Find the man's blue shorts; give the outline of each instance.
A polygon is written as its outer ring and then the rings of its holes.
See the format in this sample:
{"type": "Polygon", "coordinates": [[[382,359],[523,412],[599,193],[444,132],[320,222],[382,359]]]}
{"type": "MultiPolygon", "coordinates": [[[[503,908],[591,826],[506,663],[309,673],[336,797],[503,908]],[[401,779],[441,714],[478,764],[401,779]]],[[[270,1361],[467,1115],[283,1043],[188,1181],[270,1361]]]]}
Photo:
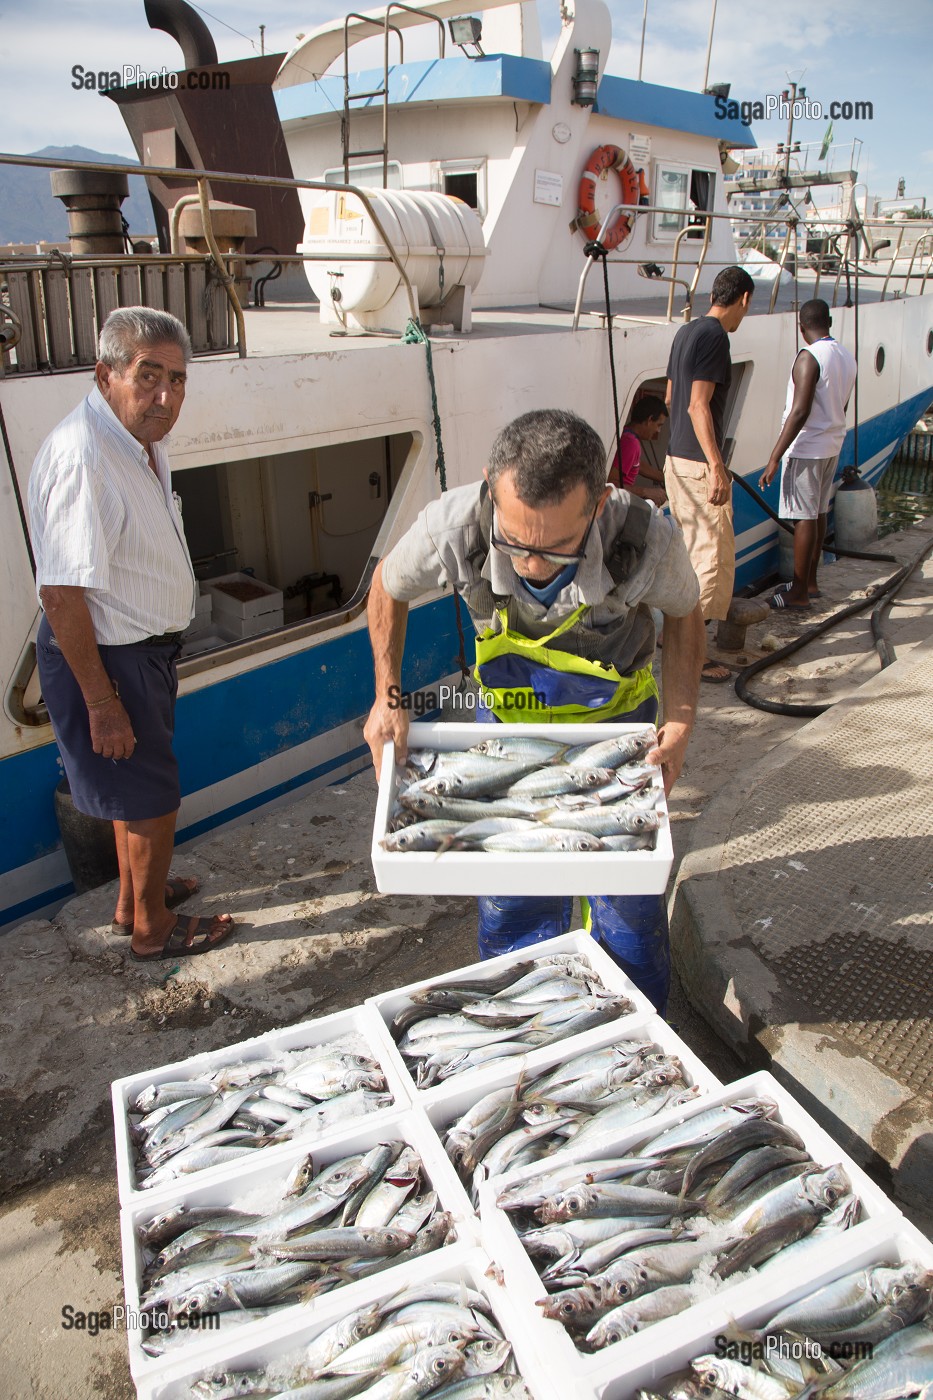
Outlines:
{"type": "Polygon", "coordinates": [[[137,743],[131,759],[113,760],[92,752],[88,711],[79,687],[54,638],[47,619],[43,616],[37,636],[37,659],[43,699],[47,705],[75,807],[82,813],[109,820],[135,821],[160,817],[176,811],[181,803],[178,765],[172,746],[177,680],[175,662],[179,648],[172,642],[144,642],[128,645],[98,647],[104,667],[114,683],[132,724],[137,743]]]}

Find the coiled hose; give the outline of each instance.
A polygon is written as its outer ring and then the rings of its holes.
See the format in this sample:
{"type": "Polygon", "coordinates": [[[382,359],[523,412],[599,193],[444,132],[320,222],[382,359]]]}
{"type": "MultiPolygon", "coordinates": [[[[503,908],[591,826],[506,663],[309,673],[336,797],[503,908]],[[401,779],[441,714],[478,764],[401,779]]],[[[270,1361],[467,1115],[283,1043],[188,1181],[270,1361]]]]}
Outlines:
{"type": "Polygon", "coordinates": [[[753,695],[748,691],[748,684],[755,676],[792,655],[845,619],[872,607],[871,628],[883,670],[897,658],[893,645],[884,631],[883,620],[898,594],[915,571],[933,550],[932,539],[886,581],[873,587],[865,598],[848,605],[813,627],[808,628],[788,645],[744,668],[735,679],[735,692],[743,702],[762,711],[792,717],[811,718],[819,716],[832,707],[833,702],[826,704],[797,704],[773,701],[753,695]]]}

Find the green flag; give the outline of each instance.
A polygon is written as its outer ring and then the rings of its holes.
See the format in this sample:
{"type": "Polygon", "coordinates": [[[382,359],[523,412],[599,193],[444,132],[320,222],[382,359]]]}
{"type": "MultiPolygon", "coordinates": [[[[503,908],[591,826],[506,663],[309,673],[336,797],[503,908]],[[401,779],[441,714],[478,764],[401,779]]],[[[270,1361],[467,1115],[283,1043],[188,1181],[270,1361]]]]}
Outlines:
{"type": "Polygon", "coordinates": [[[833,122],[830,121],[823,138],[818,160],[823,161],[826,157],[833,140],[833,122]]]}

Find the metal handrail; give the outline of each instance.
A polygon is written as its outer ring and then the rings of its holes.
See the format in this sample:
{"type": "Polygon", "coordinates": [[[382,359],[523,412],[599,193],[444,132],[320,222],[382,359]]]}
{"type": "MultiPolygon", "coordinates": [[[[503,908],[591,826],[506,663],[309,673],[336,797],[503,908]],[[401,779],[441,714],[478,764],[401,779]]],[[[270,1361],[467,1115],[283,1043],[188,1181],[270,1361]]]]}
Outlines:
{"type": "MultiPolygon", "coordinates": [[[[188,183],[193,180],[297,190],[304,189],[329,192],[338,187],[321,181],[272,176],[185,169],[163,166],[57,160],[44,157],[17,155],[0,151],[0,165],[22,165],[33,168],[60,169],[158,177],[163,180],[172,179],[188,183]]],[[[363,188],[348,184],[339,188],[353,194],[362,201],[398,272],[405,288],[411,319],[418,320],[418,314],[410,278],[375,209],[370,193],[363,188]]]]}
{"type": "MultiPolygon", "coordinates": [[[[831,227],[838,227],[840,231],[849,230],[847,249],[852,245],[851,221],[843,218],[810,220],[802,219],[795,212],[784,215],[743,213],[742,222],[768,225],[783,224],[787,226],[784,246],[778,267],[782,272],[790,250],[790,236],[794,229],[818,229],[824,233],[831,227]]],[[[692,210],[672,210],[670,206],[657,206],[620,203],[612,207],[603,222],[595,241],[600,241],[617,216],[681,213],[683,217],[704,218],[708,232],[716,219],[735,223],[736,215],[728,212],[692,210]]],[[[585,289],[593,259],[585,256],[574,307],[572,329],[578,329],[585,289]]],[[[709,238],[705,237],[701,247],[693,283],[694,290],[701,271],[708,263],[709,238]]],[[[933,256],[931,263],[924,273],[913,274],[913,258],[905,280],[905,294],[909,282],[915,277],[921,281],[921,293],[925,283],[933,274],[933,256]]],[[[885,273],[858,264],[859,277],[889,280],[892,270],[885,273]]],[[[679,231],[674,241],[672,277],[676,273],[680,241],[696,224],[679,231]]],[[[858,220],[858,228],[891,228],[887,220],[858,220]]],[[[611,258],[612,262],[637,265],[646,261],[643,256],[638,258],[611,258]]],[[[673,280],[668,300],[667,321],[673,321],[673,280]]],[[[768,315],[773,311],[780,279],[780,274],[776,277],[768,315]]],[[[917,248],[933,235],[925,234],[918,241],[917,248]]]]}
{"type": "MultiPolygon", "coordinates": [[[[712,222],[705,211],[697,211],[704,220],[704,236],[696,266],[694,276],[689,284],[683,316],[685,321],[689,321],[692,310],[693,299],[700,272],[704,264],[709,244],[712,222]]],[[[673,317],[673,308],[674,288],[676,284],[681,241],[695,230],[696,224],[685,223],[684,228],[675,236],[669,289],[667,316],[669,323],[673,317]]]]}
{"type": "Polygon", "coordinates": [[[796,236],[796,230],[800,220],[788,218],[784,242],[778,265],[778,272],[774,279],[769,305],[768,315],[773,313],[780,284],[781,276],[785,269],[791,238],[796,236]]]}
{"type": "Polygon", "coordinates": [[[893,271],[894,265],[901,247],[905,230],[902,225],[900,230],[900,234],[895,248],[891,255],[890,264],[887,275],[885,279],[881,294],[881,301],[885,300],[886,295],[891,275],[893,271]]]}
{"type": "MultiPolygon", "coordinates": [[[[905,296],[907,291],[907,284],[913,273],[913,267],[918,252],[922,245],[928,241],[931,243],[931,265],[933,265],[933,234],[928,233],[923,235],[919,238],[914,246],[907,274],[905,276],[905,296]]],[[[929,266],[922,276],[921,285],[921,294],[927,278],[930,274],[931,270],[929,266]]]]}

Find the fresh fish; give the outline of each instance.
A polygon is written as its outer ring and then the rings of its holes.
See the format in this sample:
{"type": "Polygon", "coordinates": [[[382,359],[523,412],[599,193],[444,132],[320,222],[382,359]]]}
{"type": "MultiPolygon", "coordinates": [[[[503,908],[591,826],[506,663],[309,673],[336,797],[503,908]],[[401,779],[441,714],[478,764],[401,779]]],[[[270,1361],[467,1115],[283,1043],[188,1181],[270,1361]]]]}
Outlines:
{"type": "Polygon", "coordinates": [[[504,792],[524,775],[538,767],[538,760],[533,758],[513,759],[494,758],[479,754],[460,754],[455,761],[409,787],[408,794],[465,798],[496,795],[504,792]]]}
{"type": "Polygon", "coordinates": [[[682,1200],[662,1192],[618,1183],[606,1182],[572,1189],[544,1203],[535,1213],[544,1223],[556,1223],[567,1220],[598,1215],[648,1215],[670,1219],[686,1212],[699,1209],[703,1203],[698,1201],[682,1200]]]}
{"type": "Polygon", "coordinates": [[[758,1147],[783,1144],[800,1150],[804,1149],[804,1143],[797,1133],[783,1124],[766,1117],[748,1117],[725,1129],[692,1156],[684,1177],[683,1190],[685,1194],[689,1192],[694,1182],[710,1167],[733,1156],[758,1147]]]}
{"type": "Polygon", "coordinates": [[[835,1340],[838,1331],[855,1326],[873,1315],[884,1305],[912,1307],[915,1299],[921,1307],[931,1302],[933,1274],[910,1264],[897,1268],[877,1266],[856,1270],[826,1285],[777,1313],[763,1330],[764,1334],[780,1331],[794,1331],[821,1340],[835,1340]]]}
{"type": "Polygon", "coordinates": [[[706,1211],[716,1211],[752,1184],[758,1181],[776,1168],[790,1165],[807,1163],[815,1166],[806,1150],[779,1145],[758,1148],[745,1153],[726,1172],[703,1199],[706,1211]]]}
{"type": "Polygon", "coordinates": [[[617,736],[591,744],[567,761],[574,767],[606,766],[615,769],[642,759],[657,743],[657,731],[652,727],[635,734],[617,736]]]}
{"type": "Polygon", "coordinates": [[[215,1089],[213,1084],[208,1081],[184,1080],[182,1081],[167,1081],[157,1085],[151,1085],[139,1092],[128,1106],[130,1112],[145,1114],[189,1100],[213,1096],[215,1089]]]}
{"type": "Polygon", "coordinates": [[[504,737],[493,736],[482,739],[467,751],[498,758],[523,759],[533,759],[539,763],[546,764],[558,761],[566,753],[567,745],[558,742],[524,736],[520,737],[504,737]]]}
{"type": "Polygon", "coordinates": [[[439,820],[435,819],[415,823],[401,828],[391,833],[380,841],[380,846],[387,851],[393,852],[404,851],[427,851],[438,850],[446,840],[458,834],[463,823],[453,820],[439,820]]]}
{"type": "Polygon", "coordinates": [[[728,1394],[744,1397],[748,1400],[787,1400],[791,1393],[786,1384],[762,1371],[729,1359],[720,1359],[712,1355],[699,1357],[691,1363],[691,1368],[702,1386],[716,1388],[728,1394]]]}
{"type": "Polygon", "coordinates": [[[783,1217],[790,1211],[799,1208],[808,1209],[817,1218],[836,1206],[840,1200],[851,1192],[851,1183],[843,1168],[835,1164],[824,1171],[817,1169],[775,1188],[743,1211],[729,1219],[732,1232],[753,1233],[783,1217]]]}
{"type": "Polygon", "coordinates": [[[557,808],[542,814],[540,820],[544,825],[583,831],[598,837],[605,838],[622,835],[634,836],[652,833],[660,827],[661,818],[657,811],[620,807],[598,806],[575,811],[557,808]]]}
{"type": "Polygon", "coordinates": [[[933,1396],[933,1330],[926,1324],[918,1323],[893,1334],[875,1347],[871,1358],[857,1363],[846,1375],[821,1392],[825,1400],[897,1400],[915,1396],[928,1400],[933,1396]]]}
{"type": "Polygon", "coordinates": [[[701,1146],[728,1127],[750,1117],[761,1118],[774,1118],[778,1112],[778,1105],[772,1101],[763,1099],[759,1100],[745,1100],[718,1106],[690,1118],[645,1143],[639,1151],[640,1155],[654,1156],[686,1146],[701,1146]]]}
{"type": "Polygon", "coordinates": [[[600,841],[584,832],[548,826],[521,832],[512,832],[486,838],[482,845],[483,850],[520,852],[593,851],[601,849],[600,841]]]}
{"type": "Polygon", "coordinates": [[[657,1321],[679,1314],[693,1302],[693,1291],[689,1285],[675,1285],[660,1287],[645,1295],[622,1304],[604,1315],[587,1334],[586,1341],[593,1348],[600,1348],[611,1345],[628,1337],[657,1321]]]}
{"type": "Polygon", "coordinates": [[[612,778],[612,770],[605,767],[598,767],[562,765],[553,765],[528,774],[512,784],[508,789],[507,796],[514,797],[544,798],[576,791],[587,791],[605,786],[612,778]]]}

